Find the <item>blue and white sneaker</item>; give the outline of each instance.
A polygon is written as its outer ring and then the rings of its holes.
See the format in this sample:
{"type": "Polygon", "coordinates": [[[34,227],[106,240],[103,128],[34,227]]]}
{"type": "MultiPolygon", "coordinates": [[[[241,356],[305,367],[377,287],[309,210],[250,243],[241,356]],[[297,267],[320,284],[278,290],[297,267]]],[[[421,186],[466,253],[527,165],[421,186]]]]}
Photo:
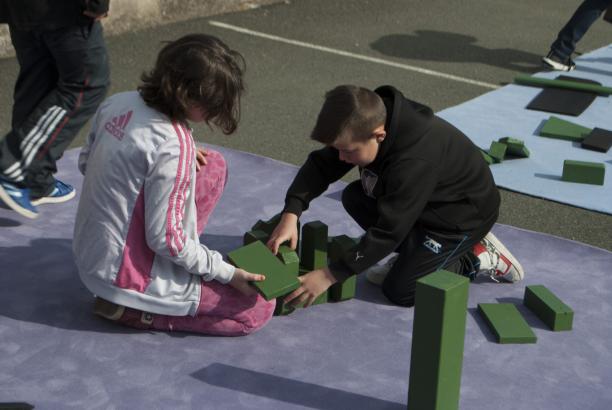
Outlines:
{"type": "Polygon", "coordinates": [[[75,197],[76,192],[74,188],[70,185],[62,182],[63,181],[56,180],[54,190],[48,195],[43,197],[37,198],[31,201],[32,204],[37,206],[38,205],[52,203],[60,203],[65,202],[75,197]]]}
{"type": "Polygon", "coordinates": [[[9,207],[21,215],[28,218],[33,219],[38,218],[38,211],[30,200],[30,193],[28,188],[20,188],[10,182],[0,178],[0,199],[9,207]]]}

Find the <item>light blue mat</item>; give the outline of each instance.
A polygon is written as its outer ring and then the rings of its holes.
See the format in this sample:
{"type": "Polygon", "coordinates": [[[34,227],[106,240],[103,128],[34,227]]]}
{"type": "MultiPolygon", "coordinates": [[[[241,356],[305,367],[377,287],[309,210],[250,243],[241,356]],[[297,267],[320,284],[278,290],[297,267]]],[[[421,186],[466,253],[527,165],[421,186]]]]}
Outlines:
{"type": "MultiPolygon", "coordinates": [[[[538,132],[544,121],[553,115],[590,128],[597,127],[612,130],[612,96],[606,97],[599,96],[580,116],[576,117],[524,109],[542,88],[510,84],[469,101],[442,111],[437,114],[463,131],[481,148],[488,150],[492,141],[507,136],[523,139],[531,154],[530,158],[509,160],[490,166],[497,185],[510,190],[605,213],[612,214],[612,149],[607,153],[600,153],[580,148],[580,144],[537,136],[538,132]],[[606,175],[604,185],[600,186],[566,182],[561,180],[564,159],[605,163],[606,175]]],[[[584,55],[576,60],[577,69],[566,75],[598,81],[605,86],[612,87],[612,44],[584,55]]],[[[557,72],[541,72],[535,76],[546,78],[554,78],[563,73],[557,72]]]]}

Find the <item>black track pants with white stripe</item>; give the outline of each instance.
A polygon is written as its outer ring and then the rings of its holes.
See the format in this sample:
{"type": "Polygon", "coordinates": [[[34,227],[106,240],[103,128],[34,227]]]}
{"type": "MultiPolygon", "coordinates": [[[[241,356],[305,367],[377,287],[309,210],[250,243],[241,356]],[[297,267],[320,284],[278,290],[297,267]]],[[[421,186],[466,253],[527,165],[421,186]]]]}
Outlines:
{"type": "Polygon", "coordinates": [[[29,188],[33,198],[44,196],[52,192],[55,182],[53,175],[57,170],[56,163],[104,98],[109,84],[109,70],[106,48],[100,23],[92,21],[90,25],[66,27],[53,30],[21,30],[9,25],[12,40],[20,67],[18,78],[15,86],[11,130],[0,142],[0,176],[22,187],[29,188]]]}
{"type": "MultiPolygon", "coordinates": [[[[462,275],[469,276],[477,270],[479,264],[478,259],[472,252],[473,246],[486,236],[494,224],[497,216],[493,218],[483,222],[479,228],[471,231],[459,232],[444,232],[417,224],[397,248],[398,257],[382,284],[383,293],[393,303],[403,306],[413,306],[417,280],[422,277],[437,270],[442,269],[462,275]]],[[[376,200],[367,196],[364,192],[360,181],[355,181],[348,185],[343,192],[342,201],[344,207],[356,222],[365,230],[374,225],[378,217],[376,200]]]]}

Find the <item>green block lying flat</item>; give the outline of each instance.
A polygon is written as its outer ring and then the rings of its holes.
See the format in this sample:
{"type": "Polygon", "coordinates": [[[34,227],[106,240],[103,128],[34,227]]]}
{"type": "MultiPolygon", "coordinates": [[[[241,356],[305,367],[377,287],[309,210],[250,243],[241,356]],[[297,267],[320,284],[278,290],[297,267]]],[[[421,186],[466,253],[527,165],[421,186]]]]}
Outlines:
{"type": "Polygon", "coordinates": [[[530,156],[530,152],[529,151],[522,140],[510,137],[504,137],[499,139],[499,142],[505,144],[507,147],[506,154],[513,156],[518,157],[526,158],[530,156]]]}
{"type": "Polygon", "coordinates": [[[254,273],[262,274],[266,276],[266,280],[259,282],[253,282],[253,284],[266,300],[270,300],[288,293],[299,287],[300,283],[296,276],[291,275],[287,273],[285,265],[260,241],[257,241],[228,253],[229,260],[236,266],[249,272],[254,273]]]}
{"type": "MultiPolygon", "coordinates": [[[[349,250],[359,242],[359,239],[354,239],[344,235],[329,238],[328,247],[328,257],[330,263],[338,261],[345,252],[349,250]]],[[[344,282],[336,283],[329,288],[329,298],[331,301],[338,302],[351,299],[355,296],[357,275],[353,275],[345,280],[344,282]]]]}
{"type": "Polygon", "coordinates": [[[565,304],[543,285],[532,285],[526,287],[524,297],[524,304],[546,324],[550,328],[554,331],[572,330],[573,314],[573,310],[565,304]]]}
{"type": "Polygon", "coordinates": [[[537,338],[514,304],[508,303],[482,303],[477,305],[480,312],[488,324],[495,335],[498,343],[505,344],[511,344],[536,343],[537,338]]]}
{"type": "Polygon", "coordinates": [[[465,334],[469,280],[465,277],[446,271],[437,271],[418,280],[416,286],[414,318],[411,355],[408,403],[408,410],[435,410],[458,409],[465,334]]]}
{"type": "Polygon", "coordinates": [[[605,164],[601,163],[569,160],[565,160],[563,166],[562,180],[569,182],[573,182],[598,185],[603,185],[605,176],[605,164]]]}
{"type": "Polygon", "coordinates": [[[545,87],[552,87],[575,90],[584,91],[605,95],[612,94],[612,88],[594,84],[582,83],[565,80],[555,80],[538,77],[534,77],[527,75],[517,75],[514,80],[515,83],[525,85],[545,87]]]}
{"type": "Polygon", "coordinates": [[[581,142],[592,130],[589,128],[564,120],[554,116],[551,116],[545,123],[541,129],[539,135],[541,136],[558,139],[567,140],[575,142],[581,142]]]}
{"type": "Polygon", "coordinates": [[[493,141],[491,144],[489,151],[489,155],[494,159],[495,163],[499,163],[503,161],[504,160],[507,148],[506,144],[501,143],[499,142],[493,141]]]}

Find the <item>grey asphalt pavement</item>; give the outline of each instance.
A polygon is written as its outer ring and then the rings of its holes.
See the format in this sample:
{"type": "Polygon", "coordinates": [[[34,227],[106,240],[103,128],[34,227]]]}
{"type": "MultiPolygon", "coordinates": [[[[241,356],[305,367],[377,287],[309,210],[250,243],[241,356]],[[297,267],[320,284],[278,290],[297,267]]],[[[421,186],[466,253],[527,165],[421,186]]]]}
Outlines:
{"type": "MultiPolygon", "coordinates": [[[[459,104],[490,90],[487,85],[501,86],[512,81],[516,74],[541,71],[540,60],[559,30],[580,2],[569,0],[543,0],[536,3],[525,0],[475,0],[470,2],[383,0],[293,0],[263,8],[170,24],[107,38],[112,70],[112,93],[134,89],[143,70],[150,67],[162,41],[195,31],[206,32],[218,36],[243,54],[248,62],[247,77],[248,92],[243,101],[242,121],[238,133],[229,137],[197,125],[194,134],[199,140],[255,153],[298,165],[317,144],[307,139],[326,90],[340,84],[352,83],[370,87],[386,84],[393,84],[412,99],[425,103],[437,111],[459,104]],[[273,36],[267,38],[212,25],[211,20],[273,36]],[[356,58],[355,55],[384,60],[398,66],[356,58]],[[283,38],[300,42],[289,44],[283,38]]],[[[564,237],[612,251],[612,216],[503,190],[503,200],[499,222],[564,237]]],[[[5,134],[10,123],[11,95],[18,69],[16,59],[2,59],[0,65],[0,131],[5,134]]],[[[579,44],[578,51],[586,52],[610,43],[612,26],[602,20],[595,23],[579,44]]],[[[74,142],[73,147],[82,145],[85,129],[74,142]]]]}

